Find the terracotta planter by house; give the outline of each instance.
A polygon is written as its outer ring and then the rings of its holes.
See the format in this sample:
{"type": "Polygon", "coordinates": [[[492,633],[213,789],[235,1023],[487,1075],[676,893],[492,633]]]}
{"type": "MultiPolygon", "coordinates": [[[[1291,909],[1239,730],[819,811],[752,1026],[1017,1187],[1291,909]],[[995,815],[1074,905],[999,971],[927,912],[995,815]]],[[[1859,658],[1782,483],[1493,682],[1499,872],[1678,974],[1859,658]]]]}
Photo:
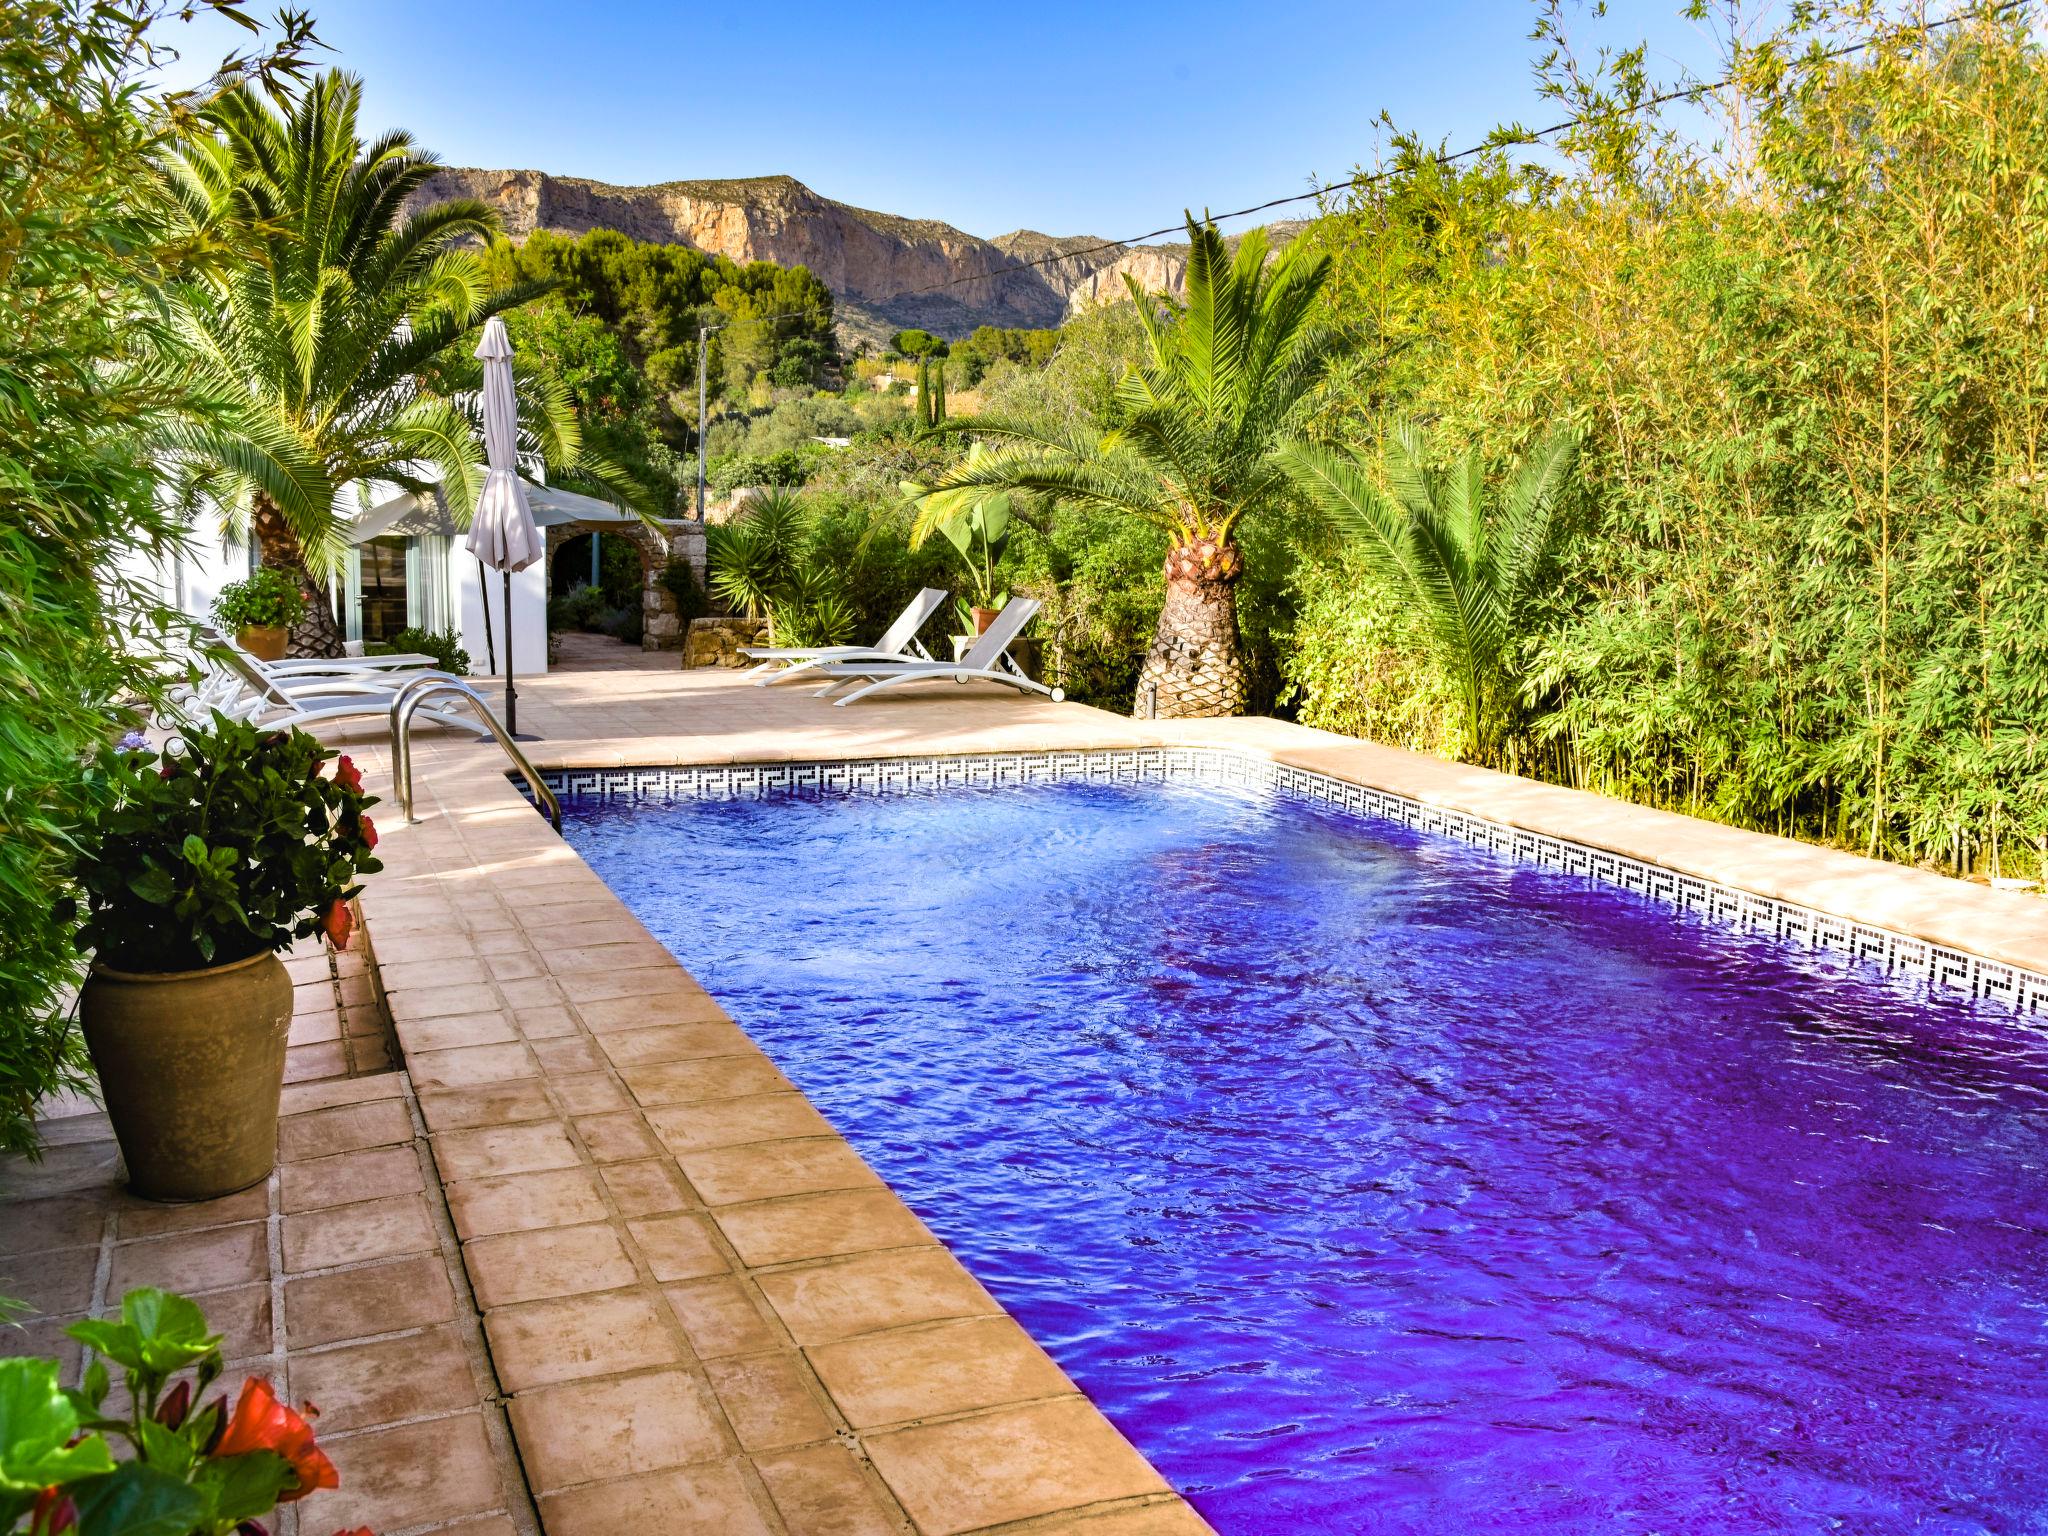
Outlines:
{"type": "Polygon", "coordinates": [[[154,1200],[185,1201],[215,1198],[258,1183],[271,1172],[293,994],[290,976],[275,955],[266,953],[218,967],[190,972],[137,974],[96,966],[82,993],[81,1015],[84,1034],[135,1195],[154,1200]]]}
{"type": "Polygon", "coordinates": [[[248,626],[237,631],[237,644],[260,660],[273,661],[284,659],[289,641],[289,629],[284,626],[248,626]]]}
{"type": "Polygon", "coordinates": [[[975,632],[977,636],[986,632],[997,616],[999,609],[981,607],[977,606],[971,609],[976,627],[975,632]]]}

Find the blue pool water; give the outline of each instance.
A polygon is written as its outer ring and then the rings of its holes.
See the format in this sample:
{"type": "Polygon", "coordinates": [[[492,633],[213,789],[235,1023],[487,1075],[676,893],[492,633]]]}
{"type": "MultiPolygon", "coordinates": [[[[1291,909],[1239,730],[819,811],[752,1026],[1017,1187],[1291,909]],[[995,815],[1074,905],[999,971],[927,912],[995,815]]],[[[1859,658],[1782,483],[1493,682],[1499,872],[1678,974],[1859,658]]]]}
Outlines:
{"type": "Polygon", "coordinates": [[[2016,1533],[2048,1531],[2048,1038],[2037,1027],[1679,917],[1640,899],[1412,831],[1295,802],[1189,787],[1071,786],[657,805],[571,801],[571,842],[1154,1463],[1224,1533],[2016,1533]]]}

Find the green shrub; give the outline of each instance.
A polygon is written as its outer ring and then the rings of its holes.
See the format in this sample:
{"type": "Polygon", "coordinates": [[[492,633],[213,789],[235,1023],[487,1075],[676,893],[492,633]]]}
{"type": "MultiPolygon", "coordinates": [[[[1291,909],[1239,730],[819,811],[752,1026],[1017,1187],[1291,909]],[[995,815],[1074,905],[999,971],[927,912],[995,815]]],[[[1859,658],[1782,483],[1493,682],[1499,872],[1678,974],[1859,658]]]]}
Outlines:
{"type": "Polygon", "coordinates": [[[469,675],[471,663],[470,655],[460,644],[460,636],[453,630],[432,631],[417,627],[410,627],[391,637],[390,648],[395,653],[425,654],[433,657],[437,669],[459,677],[469,675]]]}
{"type": "Polygon", "coordinates": [[[601,589],[584,584],[576,586],[565,596],[551,599],[547,607],[547,623],[550,630],[591,631],[596,629],[601,618],[608,610],[601,589]]]}
{"type": "Polygon", "coordinates": [[[306,604],[297,581],[280,569],[264,566],[243,580],[227,583],[221,588],[212,607],[213,616],[223,629],[231,634],[246,628],[276,627],[289,628],[301,622],[306,614],[306,604]]]}
{"type": "Polygon", "coordinates": [[[704,616],[708,611],[708,598],[692,564],[685,558],[671,558],[663,568],[660,579],[663,587],[675,601],[679,619],[685,628],[695,618],[704,616]]]}

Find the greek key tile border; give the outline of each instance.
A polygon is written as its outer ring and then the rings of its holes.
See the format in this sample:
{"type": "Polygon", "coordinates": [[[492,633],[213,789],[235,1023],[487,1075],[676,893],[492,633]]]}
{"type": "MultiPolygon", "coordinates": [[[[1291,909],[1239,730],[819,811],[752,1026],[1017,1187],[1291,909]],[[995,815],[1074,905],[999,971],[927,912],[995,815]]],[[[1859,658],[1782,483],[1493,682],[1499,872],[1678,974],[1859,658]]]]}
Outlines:
{"type": "Polygon", "coordinates": [[[1535,833],[1307,770],[1217,748],[1143,748],[832,761],[552,771],[543,775],[560,796],[622,798],[653,803],[847,792],[878,793],[1074,782],[1127,784],[1175,781],[1257,791],[1323,804],[1478,846],[1516,862],[1572,874],[1640,895],[1662,905],[1746,932],[1851,957],[1894,977],[2004,1005],[2023,1014],[2048,1013],[2048,976],[1783,901],[1746,892],[1562,838],[1535,833]]]}

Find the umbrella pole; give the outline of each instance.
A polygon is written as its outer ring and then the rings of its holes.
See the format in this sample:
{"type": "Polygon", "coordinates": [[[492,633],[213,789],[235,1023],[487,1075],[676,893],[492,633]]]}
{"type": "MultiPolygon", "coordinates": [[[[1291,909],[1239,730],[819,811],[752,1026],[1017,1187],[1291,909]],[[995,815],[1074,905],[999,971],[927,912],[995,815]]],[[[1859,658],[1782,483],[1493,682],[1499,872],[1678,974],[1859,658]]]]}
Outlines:
{"type": "Polygon", "coordinates": [[[517,697],[514,676],[512,597],[511,587],[512,573],[506,570],[503,574],[504,612],[506,635],[506,732],[515,741],[527,741],[540,739],[535,735],[523,735],[517,730],[517,697]]]}
{"type": "Polygon", "coordinates": [[[480,581],[480,603],[486,642],[486,673],[495,673],[495,655],[492,634],[492,625],[488,608],[487,568],[481,556],[477,556],[480,581]]]}

